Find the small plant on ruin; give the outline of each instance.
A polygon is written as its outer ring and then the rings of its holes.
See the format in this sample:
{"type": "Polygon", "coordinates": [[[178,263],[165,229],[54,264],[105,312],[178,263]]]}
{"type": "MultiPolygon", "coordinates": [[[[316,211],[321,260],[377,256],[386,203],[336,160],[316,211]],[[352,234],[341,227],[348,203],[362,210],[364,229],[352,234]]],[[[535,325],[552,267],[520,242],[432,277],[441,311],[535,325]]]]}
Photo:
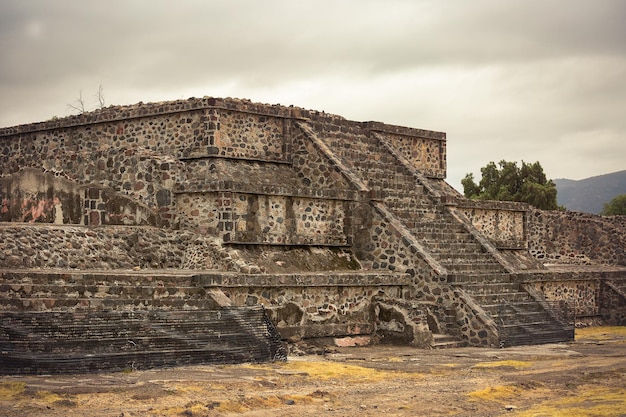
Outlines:
{"type": "MultiPolygon", "coordinates": [[[[78,111],[81,114],[87,112],[88,110],[82,95],[82,89],[79,93],[79,97],[72,103],[68,104],[68,108],[74,111],[78,111]]],[[[98,91],[94,95],[98,103],[97,105],[97,109],[101,109],[105,107],[105,101],[103,89],[103,85],[99,85],[98,91]]]]}

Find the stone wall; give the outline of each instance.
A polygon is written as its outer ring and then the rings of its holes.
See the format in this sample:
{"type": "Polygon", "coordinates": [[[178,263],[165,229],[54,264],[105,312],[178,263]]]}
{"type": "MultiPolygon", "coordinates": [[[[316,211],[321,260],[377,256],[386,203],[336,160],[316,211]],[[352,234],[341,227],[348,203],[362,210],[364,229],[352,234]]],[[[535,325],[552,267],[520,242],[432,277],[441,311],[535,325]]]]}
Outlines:
{"type": "Polygon", "coordinates": [[[189,114],[170,114],[151,118],[105,122],[93,125],[78,125],[52,130],[36,130],[16,136],[0,137],[5,152],[0,156],[0,175],[5,178],[27,168],[38,169],[82,186],[93,184],[113,190],[151,208],[167,224],[175,216],[171,192],[183,165],[172,156],[183,143],[186,132],[196,130],[197,121],[189,114]]]}
{"type": "Polygon", "coordinates": [[[292,156],[293,168],[296,172],[303,185],[309,187],[316,189],[343,190],[354,190],[354,184],[349,181],[332,162],[307,136],[301,128],[293,129],[294,135],[293,134],[292,156]]]}
{"type": "MultiPolygon", "coordinates": [[[[624,221],[529,210],[526,206],[510,203],[464,201],[443,180],[446,174],[446,139],[443,133],[368,122],[352,122],[338,116],[296,108],[258,104],[243,100],[205,98],[182,101],[109,108],[71,118],[0,130],[0,221],[13,222],[0,225],[0,268],[83,271],[108,270],[177,271],[170,274],[197,275],[194,284],[238,306],[264,304],[285,335],[293,338],[327,336],[342,337],[380,334],[420,346],[430,346],[433,332],[455,334],[473,346],[494,346],[500,339],[493,320],[449,272],[456,265],[460,275],[496,270],[489,278],[504,276],[506,258],[522,269],[536,269],[523,258],[528,246],[536,257],[548,262],[576,261],[624,265],[624,221]],[[453,244],[473,236],[477,245],[450,246],[463,257],[426,250],[421,237],[432,234],[453,244]],[[489,251],[495,259],[485,262],[484,251],[489,251]],[[447,210],[455,211],[453,216],[440,216],[447,210]],[[19,222],[49,223],[31,226],[19,222]]],[[[537,284],[549,299],[576,299],[580,314],[598,312],[598,305],[588,301],[602,296],[591,279],[537,284]]],[[[181,291],[183,298],[197,293],[181,291]]]]}
{"type": "Polygon", "coordinates": [[[271,161],[287,161],[289,153],[285,151],[286,137],[285,132],[287,123],[285,119],[261,115],[223,110],[220,114],[219,140],[216,144],[220,150],[218,155],[239,158],[261,159],[271,161]]]}
{"type": "Polygon", "coordinates": [[[626,216],[613,216],[607,217],[575,212],[570,212],[531,210],[529,214],[528,240],[530,253],[544,263],[565,264],[589,264],[626,265],[626,216]]]}
{"type": "Polygon", "coordinates": [[[247,277],[235,274],[219,275],[206,275],[194,277],[196,284],[208,288],[219,287],[233,304],[239,306],[251,306],[261,304],[266,306],[269,315],[277,326],[283,338],[298,340],[302,338],[358,336],[364,335],[371,336],[375,331],[374,320],[374,298],[383,296],[398,299],[404,299],[409,279],[383,273],[344,273],[330,272],[321,274],[266,275],[253,277],[247,277]]]}
{"type": "Polygon", "coordinates": [[[44,223],[86,225],[146,225],[161,226],[161,219],[150,208],[138,201],[107,187],[103,187],[97,184],[79,185],[62,177],[33,168],[27,168],[17,173],[0,178],[0,221],[12,222],[44,223]]]}
{"type": "Polygon", "coordinates": [[[549,301],[565,301],[569,307],[574,309],[575,314],[577,318],[590,317],[594,317],[599,316],[600,306],[599,300],[601,281],[592,279],[582,280],[556,280],[533,282],[532,286],[544,296],[549,301]]]}
{"type": "MultiPolygon", "coordinates": [[[[265,179],[291,186],[291,193],[299,188],[334,191],[353,190],[355,184],[345,178],[294,124],[294,120],[310,120],[320,129],[349,135],[374,131],[383,132],[415,166],[432,176],[445,177],[445,134],[372,122],[352,122],[337,116],[290,107],[262,105],[243,100],[207,98],[129,106],[115,106],[69,118],[9,128],[0,129],[0,177],[5,178],[25,169],[34,168],[50,173],[83,187],[94,184],[124,195],[153,211],[165,226],[179,227],[175,193],[215,191],[215,181],[265,179]],[[267,162],[287,164],[273,172],[267,162]],[[245,170],[254,163],[265,164],[262,169],[245,170]]],[[[56,202],[37,199],[37,210],[51,212],[56,202]]],[[[87,217],[81,216],[80,224],[105,224],[103,217],[96,223],[96,212],[87,217]]],[[[106,217],[108,209],[100,205],[100,214],[106,217]]]]}
{"type": "Polygon", "coordinates": [[[604,281],[600,286],[599,303],[599,311],[604,323],[611,325],[626,326],[626,278],[619,281],[604,281]]]}
{"type": "Polygon", "coordinates": [[[206,98],[183,101],[108,108],[78,116],[42,123],[0,129],[0,177],[5,177],[27,168],[42,169],[82,186],[94,183],[125,195],[151,208],[168,225],[175,224],[174,185],[183,183],[184,163],[177,159],[194,156],[227,156],[237,158],[255,158],[261,160],[285,160],[287,156],[286,134],[289,130],[282,118],[271,118],[271,114],[289,115],[289,109],[250,104],[246,102],[210,99],[206,98]],[[242,108],[254,113],[231,112],[230,107],[242,108]]]}
{"type": "MultiPolygon", "coordinates": [[[[186,230],[175,230],[143,226],[63,226],[43,224],[29,225],[14,223],[0,223],[0,269],[6,268],[15,269],[28,268],[84,270],[116,270],[135,269],[156,271],[162,269],[211,270],[258,273],[265,269],[262,260],[254,259],[254,256],[243,256],[236,248],[224,246],[221,240],[212,236],[202,235],[186,230]]],[[[337,262],[333,262],[331,255],[320,256],[319,264],[327,263],[337,266],[337,262]]]]}
{"type": "Polygon", "coordinates": [[[86,270],[91,269],[170,268],[180,268],[185,251],[194,234],[187,231],[169,231],[151,227],[112,226],[96,227],[41,225],[31,227],[18,224],[5,223],[0,228],[0,268],[61,268],[86,270]]]}
{"type": "Polygon", "coordinates": [[[446,157],[445,138],[437,137],[422,137],[408,136],[390,133],[383,133],[383,137],[395,148],[417,169],[426,176],[437,178],[445,178],[446,174],[446,157]]]}
{"type": "Polygon", "coordinates": [[[240,243],[306,245],[348,245],[350,240],[349,220],[347,216],[349,201],[278,195],[251,194],[224,191],[213,193],[178,194],[177,199],[181,227],[221,237],[225,242],[240,243]]]}
{"type": "Polygon", "coordinates": [[[529,209],[528,205],[517,203],[483,201],[459,199],[458,204],[454,209],[467,218],[478,231],[500,249],[505,249],[526,248],[526,214],[529,209]]]}

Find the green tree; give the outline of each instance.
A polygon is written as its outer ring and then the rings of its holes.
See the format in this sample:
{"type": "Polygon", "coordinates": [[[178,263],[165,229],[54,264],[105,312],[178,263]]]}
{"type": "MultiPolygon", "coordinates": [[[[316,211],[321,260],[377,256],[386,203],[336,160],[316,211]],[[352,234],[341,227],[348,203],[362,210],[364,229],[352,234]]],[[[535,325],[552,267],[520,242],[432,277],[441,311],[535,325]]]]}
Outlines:
{"type": "Polygon", "coordinates": [[[603,209],[600,214],[607,216],[618,215],[626,215],[626,194],[621,194],[612,199],[611,201],[605,204],[603,209]]]}
{"type": "Polygon", "coordinates": [[[540,209],[551,210],[559,209],[556,198],[557,194],[556,186],[553,181],[547,179],[539,162],[529,164],[522,161],[522,166],[518,167],[517,162],[510,162],[502,160],[497,165],[493,162],[489,162],[485,167],[481,168],[481,179],[477,185],[472,174],[468,172],[462,182],[465,197],[473,199],[524,202],[540,209]]]}

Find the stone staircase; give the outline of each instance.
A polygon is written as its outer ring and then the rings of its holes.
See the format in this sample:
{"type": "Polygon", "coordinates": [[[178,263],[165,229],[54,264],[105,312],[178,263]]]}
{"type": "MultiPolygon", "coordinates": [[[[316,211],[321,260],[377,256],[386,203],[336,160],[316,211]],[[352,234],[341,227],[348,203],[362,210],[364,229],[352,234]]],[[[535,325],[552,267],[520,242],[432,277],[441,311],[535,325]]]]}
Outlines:
{"type": "Polygon", "coordinates": [[[460,286],[467,293],[492,317],[499,329],[501,347],[537,344],[554,343],[573,340],[574,336],[574,327],[567,317],[561,317],[562,311],[560,306],[536,299],[521,287],[520,283],[511,281],[511,274],[474,274],[450,276],[447,281],[455,286],[460,286]]]}
{"type": "Polygon", "coordinates": [[[419,239],[425,249],[451,274],[479,274],[504,273],[505,269],[491,254],[487,253],[463,225],[458,223],[446,210],[443,206],[432,203],[421,210],[417,209],[397,209],[391,205],[391,210],[409,229],[413,235],[419,239]]]}
{"type": "Polygon", "coordinates": [[[448,334],[443,334],[433,333],[433,342],[431,345],[431,349],[445,349],[465,347],[467,346],[467,343],[459,338],[448,334]]]}
{"type": "Polygon", "coordinates": [[[15,374],[78,373],[106,370],[135,369],[192,364],[256,362],[283,359],[286,355],[278,334],[261,306],[249,307],[236,307],[225,305],[220,297],[215,298],[210,291],[192,284],[192,276],[186,273],[163,273],[107,271],[91,272],[37,270],[33,271],[0,271],[0,373],[15,374]]]}
{"type": "Polygon", "coordinates": [[[349,141],[339,137],[333,138],[331,134],[322,138],[331,149],[364,181],[374,194],[379,196],[392,213],[410,230],[414,237],[418,238],[435,259],[451,273],[484,273],[505,272],[504,268],[488,253],[481,246],[463,225],[458,223],[442,204],[431,199],[422,185],[418,184],[411,172],[401,164],[379,144],[378,139],[364,135],[353,134],[349,141]]]}
{"type": "MultiPolygon", "coordinates": [[[[459,223],[443,204],[429,196],[423,185],[419,184],[411,172],[381,145],[376,137],[353,133],[348,141],[337,134],[329,133],[321,137],[325,142],[348,167],[367,184],[373,195],[381,199],[391,212],[406,226],[427,252],[448,272],[448,284],[462,287],[493,319],[499,329],[501,342],[505,346],[546,343],[573,340],[573,326],[555,319],[555,313],[547,310],[545,305],[532,298],[519,284],[510,281],[510,275],[497,259],[482,246],[463,224],[459,223]]],[[[434,347],[456,346],[458,341],[454,319],[450,319],[446,326],[446,335],[435,334],[434,347]]]]}

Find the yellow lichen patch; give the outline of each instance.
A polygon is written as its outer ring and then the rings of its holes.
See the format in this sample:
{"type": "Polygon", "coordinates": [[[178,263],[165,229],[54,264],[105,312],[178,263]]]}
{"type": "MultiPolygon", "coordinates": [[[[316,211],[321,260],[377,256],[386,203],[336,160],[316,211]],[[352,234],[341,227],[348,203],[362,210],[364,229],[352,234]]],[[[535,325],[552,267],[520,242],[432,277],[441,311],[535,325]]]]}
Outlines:
{"type": "Polygon", "coordinates": [[[41,401],[45,404],[68,407],[76,407],[77,405],[76,401],[73,400],[71,396],[62,396],[58,394],[45,391],[38,391],[36,394],[36,398],[41,401]]]}
{"type": "MultiPolygon", "coordinates": [[[[158,410],[158,415],[163,416],[178,416],[182,415],[186,411],[184,407],[177,406],[175,407],[171,407],[164,409],[158,410]]],[[[152,410],[155,411],[156,413],[156,410],[152,410]]]]}
{"type": "Polygon", "coordinates": [[[430,370],[430,375],[437,376],[441,376],[450,375],[458,371],[454,368],[457,368],[459,366],[456,364],[439,364],[435,366],[430,370]]]}
{"type": "Polygon", "coordinates": [[[526,368],[532,365],[532,362],[526,361],[504,360],[503,361],[481,362],[473,366],[475,368],[484,368],[507,367],[511,367],[517,369],[521,369],[526,368]]]}
{"type": "Polygon", "coordinates": [[[308,404],[312,402],[312,398],[310,397],[298,395],[298,396],[289,395],[285,396],[264,396],[246,397],[235,400],[228,400],[220,403],[216,409],[221,412],[240,413],[244,413],[252,410],[263,409],[277,408],[285,406],[289,404],[296,405],[308,404]]]}
{"type": "Polygon", "coordinates": [[[474,391],[469,393],[470,398],[474,400],[478,400],[491,401],[502,403],[507,402],[512,398],[519,395],[520,390],[516,387],[511,385],[502,386],[488,387],[482,390],[474,391]]]}
{"type": "Polygon", "coordinates": [[[195,393],[206,394],[207,390],[204,388],[199,386],[191,385],[190,385],[177,384],[173,386],[174,392],[172,393],[177,394],[184,394],[195,393]]]}
{"type": "MultiPolygon", "coordinates": [[[[334,362],[314,361],[296,361],[294,362],[287,362],[279,366],[278,371],[300,373],[309,377],[323,380],[338,379],[354,382],[374,382],[386,379],[395,378],[401,376],[404,378],[411,377],[418,377],[418,374],[410,374],[398,372],[378,370],[365,367],[334,362]]],[[[248,365],[257,369],[270,369],[268,366],[260,365],[248,365]]]]}
{"type": "Polygon", "coordinates": [[[313,400],[315,393],[309,396],[293,395],[243,396],[239,398],[215,401],[211,401],[206,399],[191,401],[184,405],[172,405],[165,408],[157,409],[153,410],[156,415],[163,416],[172,416],[188,415],[197,416],[214,415],[206,413],[217,412],[231,414],[242,414],[257,410],[272,409],[297,405],[310,404],[313,400]]]}
{"type": "Polygon", "coordinates": [[[513,414],[517,417],[597,417],[601,416],[606,417],[616,417],[626,415],[626,390],[622,388],[591,388],[580,387],[578,391],[573,395],[561,399],[548,401],[542,403],[527,410],[513,414]]]}
{"type": "Polygon", "coordinates": [[[23,394],[26,385],[22,382],[4,382],[0,384],[0,401],[12,400],[23,394]]]}
{"type": "Polygon", "coordinates": [[[46,403],[52,403],[63,400],[63,397],[55,393],[53,393],[46,391],[39,391],[36,393],[36,397],[41,400],[42,400],[46,403]]]}
{"type": "Polygon", "coordinates": [[[599,341],[617,339],[621,339],[626,338],[626,326],[601,326],[597,327],[592,327],[580,328],[575,330],[575,336],[577,340],[586,340],[599,341]]]}

